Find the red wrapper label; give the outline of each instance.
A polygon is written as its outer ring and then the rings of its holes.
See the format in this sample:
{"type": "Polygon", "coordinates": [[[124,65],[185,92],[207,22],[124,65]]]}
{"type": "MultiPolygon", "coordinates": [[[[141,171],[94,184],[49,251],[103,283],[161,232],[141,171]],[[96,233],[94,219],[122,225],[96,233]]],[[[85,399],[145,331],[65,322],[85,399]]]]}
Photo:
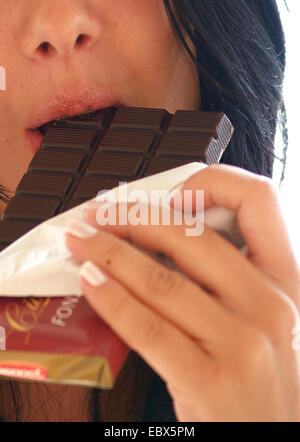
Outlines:
{"type": "Polygon", "coordinates": [[[56,383],[84,385],[101,388],[112,388],[115,380],[129,352],[127,347],[97,315],[88,304],[84,297],[71,296],[58,298],[0,298],[0,346],[4,351],[0,351],[0,376],[26,379],[56,383]]]}

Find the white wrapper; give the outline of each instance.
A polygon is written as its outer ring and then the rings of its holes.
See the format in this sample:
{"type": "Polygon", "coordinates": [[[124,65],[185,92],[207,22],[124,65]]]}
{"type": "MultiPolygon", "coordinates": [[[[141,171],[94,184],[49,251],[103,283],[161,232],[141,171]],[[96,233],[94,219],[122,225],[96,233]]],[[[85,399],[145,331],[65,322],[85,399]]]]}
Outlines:
{"type": "MultiPolygon", "coordinates": [[[[24,296],[53,297],[73,295],[81,296],[81,291],[78,278],[79,264],[71,255],[65,245],[65,224],[70,219],[82,219],[83,210],[88,202],[44,222],[9,246],[0,255],[0,296],[24,296]]],[[[154,189],[168,191],[206,166],[202,163],[194,162],[171,170],[132,182],[127,184],[127,193],[135,189],[143,190],[148,193],[154,189]]],[[[247,250],[236,224],[235,214],[230,210],[218,207],[207,209],[205,215],[205,223],[209,225],[230,240],[246,254],[247,250]]],[[[118,200],[118,186],[105,194],[105,198],[109,198],[111,191],[115,193],[116,200],[118,200]]],[[[168,260],[164,259],[165,264],[168,265],[168,260]]],[[[152,252],[153,256],[160,256],[152,252]]]]}

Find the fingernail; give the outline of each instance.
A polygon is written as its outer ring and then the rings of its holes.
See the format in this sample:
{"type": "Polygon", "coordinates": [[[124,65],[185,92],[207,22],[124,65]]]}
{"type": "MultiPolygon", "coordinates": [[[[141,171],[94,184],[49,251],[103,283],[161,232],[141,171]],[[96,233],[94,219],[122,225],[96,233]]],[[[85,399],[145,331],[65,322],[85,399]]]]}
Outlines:
{"type": "Polygon", "coordinates": [[[99,231],[92,226],[80,220],[74,219],[70,219],[66,224],[65,228],[65,232],[82,239],[87,239],[95,236],[98,232],[99,231]]]}
{"type": "Polygon", "coordinates": [[[95,287],[97,287],[103,284],[107,279],[107,278],[104,274],[94,263],[90,261],[86,261],[81,267],[79,273],[79,275],[85,279],[89,284],[95,287]]]}

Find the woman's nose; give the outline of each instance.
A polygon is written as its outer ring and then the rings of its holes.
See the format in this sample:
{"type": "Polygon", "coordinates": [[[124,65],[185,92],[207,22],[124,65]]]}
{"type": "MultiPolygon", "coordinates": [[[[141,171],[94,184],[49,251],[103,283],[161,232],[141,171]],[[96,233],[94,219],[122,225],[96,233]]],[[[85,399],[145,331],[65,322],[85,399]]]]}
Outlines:
{"type": "Polygon", "coordinates": [[[23,25],[21,31],[21,42],[23,53],[32,59],[37,60],[43,59],[47,56],[54,56],[69,57],[73,55],[78,51],[88,49],[96,43],[100,36],[101,32],[101,24],[98,16],[92,7],[88,7],[84,0],[40,0],[33,2],[32,8],[27,13],[27,17],[24,17],[23,25]]]}

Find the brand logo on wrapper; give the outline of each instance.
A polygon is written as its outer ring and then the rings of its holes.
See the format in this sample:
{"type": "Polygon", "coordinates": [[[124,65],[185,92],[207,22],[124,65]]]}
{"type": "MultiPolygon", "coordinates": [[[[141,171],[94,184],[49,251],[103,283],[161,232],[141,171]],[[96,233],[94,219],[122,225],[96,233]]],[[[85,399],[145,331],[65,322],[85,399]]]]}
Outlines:
{"type": "Polygon", "coordinates": [[[9,329],[7,330],[6,334],[7,340],[13,332],[20,332],[24,334],[24,345],[27,345],[30,339],[30,334],[33,329],[37,323],[38,319],[45,309],[50,302],[50,298],[35,298],[31,297],[29,298],[24,298],[21,304],[17,302],[12,302],[7,304],[4,311],[5,318],[9,325],[9,329]]]}
{"type": "Polygon", "coordinates": [[[4,328],[5,327],[0,326],[0,351],[2,350],[6,350],[6,332],[4,328]]]}
{"type": "Polygon", "coordinates": [[[25,379],[36,380],[45,380],[48,376],[47,367],[42,365],[29,363],[25,361],[1,361],[0,366],[0,376],[19,378],[25,379]]]}
{"type": "Polygon", "coordinates": [[[5,91],[6,89],[6,71],[4,67],[0,66],[0,91],[5,91]]]}

